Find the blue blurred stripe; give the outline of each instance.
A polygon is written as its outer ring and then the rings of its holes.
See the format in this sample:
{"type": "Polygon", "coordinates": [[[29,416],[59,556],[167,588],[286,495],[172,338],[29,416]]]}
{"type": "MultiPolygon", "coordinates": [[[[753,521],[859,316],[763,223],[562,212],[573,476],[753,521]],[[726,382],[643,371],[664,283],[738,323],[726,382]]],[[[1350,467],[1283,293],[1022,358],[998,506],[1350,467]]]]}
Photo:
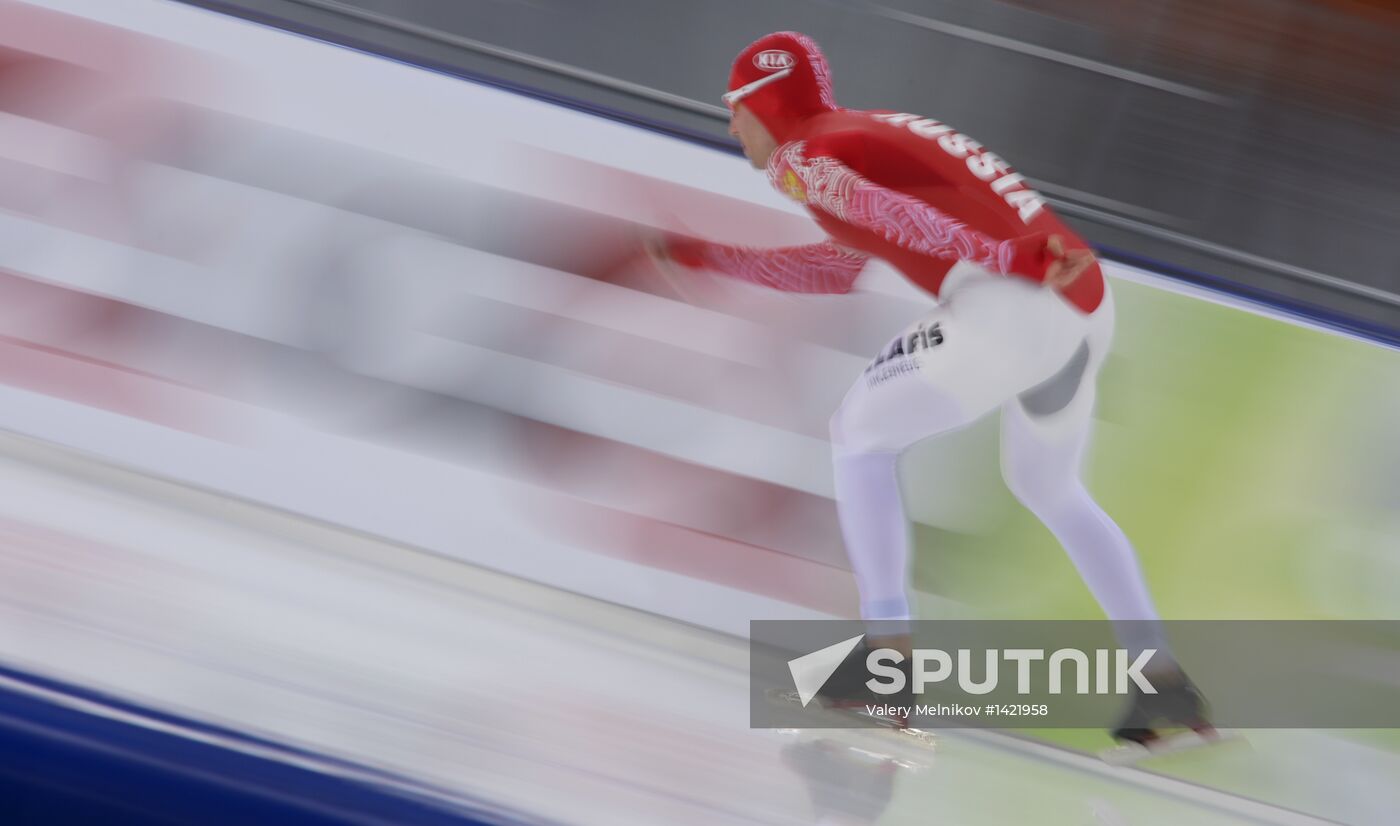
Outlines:
{"type": "Polygon", "coordinates": [[[388,774],[118,700],[87,689],[0,667],[0,822],[7,824],[196,824],[203,826],[282,824],[290,826],[472,826],[521,822],[482,813],[479,807],[445,802],[436,790],[388,774]],[[329,769],[329,774],[302,766],[308,763],[329,769]]]}

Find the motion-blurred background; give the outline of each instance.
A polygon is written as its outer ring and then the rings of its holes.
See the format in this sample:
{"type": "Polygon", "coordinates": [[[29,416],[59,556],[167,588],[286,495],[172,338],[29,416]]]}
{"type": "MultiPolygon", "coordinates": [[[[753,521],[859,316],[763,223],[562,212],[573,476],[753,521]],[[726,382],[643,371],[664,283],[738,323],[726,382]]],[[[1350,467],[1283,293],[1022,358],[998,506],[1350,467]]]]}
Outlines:
{"type": "Polygon", "coordinates": [[[822,43],[833,65],[838,98],[845,106],[929,113],[977,136],[1014,162],[1100,245],[1394,324],[1400,309],[1400,263],[1392,237],[1400,216],[1400,161],[1386,151],[1400,133],[1400,12],[1383,0],[1244,0],[1222,4],[1204,0],[995,2],[824,0],[712,0],[703,3],[551,0],[196,0],[200,4],[441,68],[481,75],[723,141],[728,113],[717,99],[736,48],[769,31],[797,28],[822,43]]]}
{"type": "MultiPolygon", "coordinates": [[[[744,639],[750,619],[851,616],[856,602],[832,507],[825,421],[872,352],[932,301],[875,265],[847,298],[795,298],[704,275],[669,279],[640,256],[640,238],[661,229],[765,246],[814,239],[817,230],[736,156],[718,100],[733,53],[767,30],[803,29],[827,49],[842,104],[920,112],[955,124],[1014,162],[1111,260],[1119,330],[1104,377],[1088,483],[1137,544],[1159,604],[1169,618],[1394,619],[1400,594],[1400,355],[1399,162],[1386,151],[1400,135],[1400,18],[1384,4],[1353,2],[1132,3],[519,0],[0,0],[0,566],[0,659],[7,693],[80,715],[43,723],[56,736],[104,742],[85,715],[123,724],[119,761],[241,800],[250,795],[337,822],[417,823],[420,817],[279,774],[274,795],[259,767],[182,769],[198,760],[145,741],[158,717],[164,734],[492,822],[643,823],[1238,823],[1390,822],[1400,743],[1390,732],[1256,732],[1251,749],[1169,758],[1148,772],[1109,772],[1087,754],[1107,742],[1098,731],[945,736],[935,766],[884,741],[782,740],[747,728],[744,639]]],[[[1095,618],[1095,606],[1054,541],[1002,488],[991,421],[918,449],[905,469],[918,522],[917,597],[924,617],[1095,618]]],[[[131,793],[112,768],[34,768],[10,750],[0,802],[24,822],[85,821],[144,822],[173,792],[131,793]]],[[[200,798],[157,822],[292,822],[280,808],[246,815],[200,798]]],[[[1393,652],[1360,641],[1350,654],[1359,679],[1396,682],[1393,652]]],[[[33,733],[39,712],[13,704],[5,730],[33,733]]]]}

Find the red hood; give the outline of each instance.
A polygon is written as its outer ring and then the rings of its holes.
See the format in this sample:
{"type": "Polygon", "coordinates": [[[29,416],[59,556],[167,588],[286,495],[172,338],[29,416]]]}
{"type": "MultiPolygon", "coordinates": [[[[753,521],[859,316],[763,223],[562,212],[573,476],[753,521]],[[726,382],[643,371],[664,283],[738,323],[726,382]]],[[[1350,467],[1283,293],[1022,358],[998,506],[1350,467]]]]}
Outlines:
{"type": "Polygon", "coordinates": [[[787,142],[796,134],[802,122],[816,115],[839,110],[833,96],[829,69],[825,58],[816,43],[806,36],[795,32],[779,32],[764,36],[742,51],[733,63],[728,88],[732,91],[789,67],[793,69],[789,75],[757,90],[741,100],[753,112],[779,143],[787,142]]]}

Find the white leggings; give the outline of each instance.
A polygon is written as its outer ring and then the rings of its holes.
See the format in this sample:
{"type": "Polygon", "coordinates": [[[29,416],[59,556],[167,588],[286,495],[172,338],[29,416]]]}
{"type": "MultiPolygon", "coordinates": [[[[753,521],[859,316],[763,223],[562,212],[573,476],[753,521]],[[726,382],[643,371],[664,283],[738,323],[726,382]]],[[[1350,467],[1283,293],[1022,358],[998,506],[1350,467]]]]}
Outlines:
{"type": "MultiPolygon", "coordinates": [[[[1002,471],[1009,488],[1058,538],[1110,621],[1158,619],[1129,540],[1088,494],[1080,479],[1080,465],[1090,434],[1097,376],[1114,330],[1111,294],[1093,314],[1086,316],[1049,290],[1019,279],[992,277],[961,264],[951,275],[939,308],[892,341],[852,387],[831,422],[837,501],[842,530],[860,592],[862,617],[887,629],[911,618],[906,591],[910,535],[899,487],[898,457],[918,441],[965,426],[1000,406],[1002,411],[1002,471]]],[[[1152,640],[1123,641],[1134,648],[1152,640]]]]}

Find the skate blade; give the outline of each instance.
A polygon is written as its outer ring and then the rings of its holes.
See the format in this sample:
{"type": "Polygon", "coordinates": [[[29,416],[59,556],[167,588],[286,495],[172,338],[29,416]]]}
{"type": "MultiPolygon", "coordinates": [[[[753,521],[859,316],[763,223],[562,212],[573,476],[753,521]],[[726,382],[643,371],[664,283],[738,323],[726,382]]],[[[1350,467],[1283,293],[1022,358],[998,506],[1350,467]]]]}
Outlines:
{"type": "Polygon", "coordinates": [[[1144,759],[1189,751],[1231,742],[1242,742],[1244,737],[1233,731],[1216,730],[1208,735],[1189,730],[1157,738],[1148,745],[1129,742],[1099,752],[1099,758],[1110,765],[1125,766],[1132,765],[1144,759]]]}
{"type": "MultiPolygon", "coordinates": [[[[906,722],[898,719],[868,714],[856,707],[823,706],[827,713],[849,717],[853,716],[872,723],[879,729],[895,734],[903,741],[925,748],[935,748],[937,741],[936,733],[930,730],[909,727],[906,722]]],[[[768,692],[769,700],[783,704],[801,705],[800,697],[796,691],[775,689],[768,692]]],[[[788,732],[797,733],[798,729],[783,729],[788,732]]]]}

